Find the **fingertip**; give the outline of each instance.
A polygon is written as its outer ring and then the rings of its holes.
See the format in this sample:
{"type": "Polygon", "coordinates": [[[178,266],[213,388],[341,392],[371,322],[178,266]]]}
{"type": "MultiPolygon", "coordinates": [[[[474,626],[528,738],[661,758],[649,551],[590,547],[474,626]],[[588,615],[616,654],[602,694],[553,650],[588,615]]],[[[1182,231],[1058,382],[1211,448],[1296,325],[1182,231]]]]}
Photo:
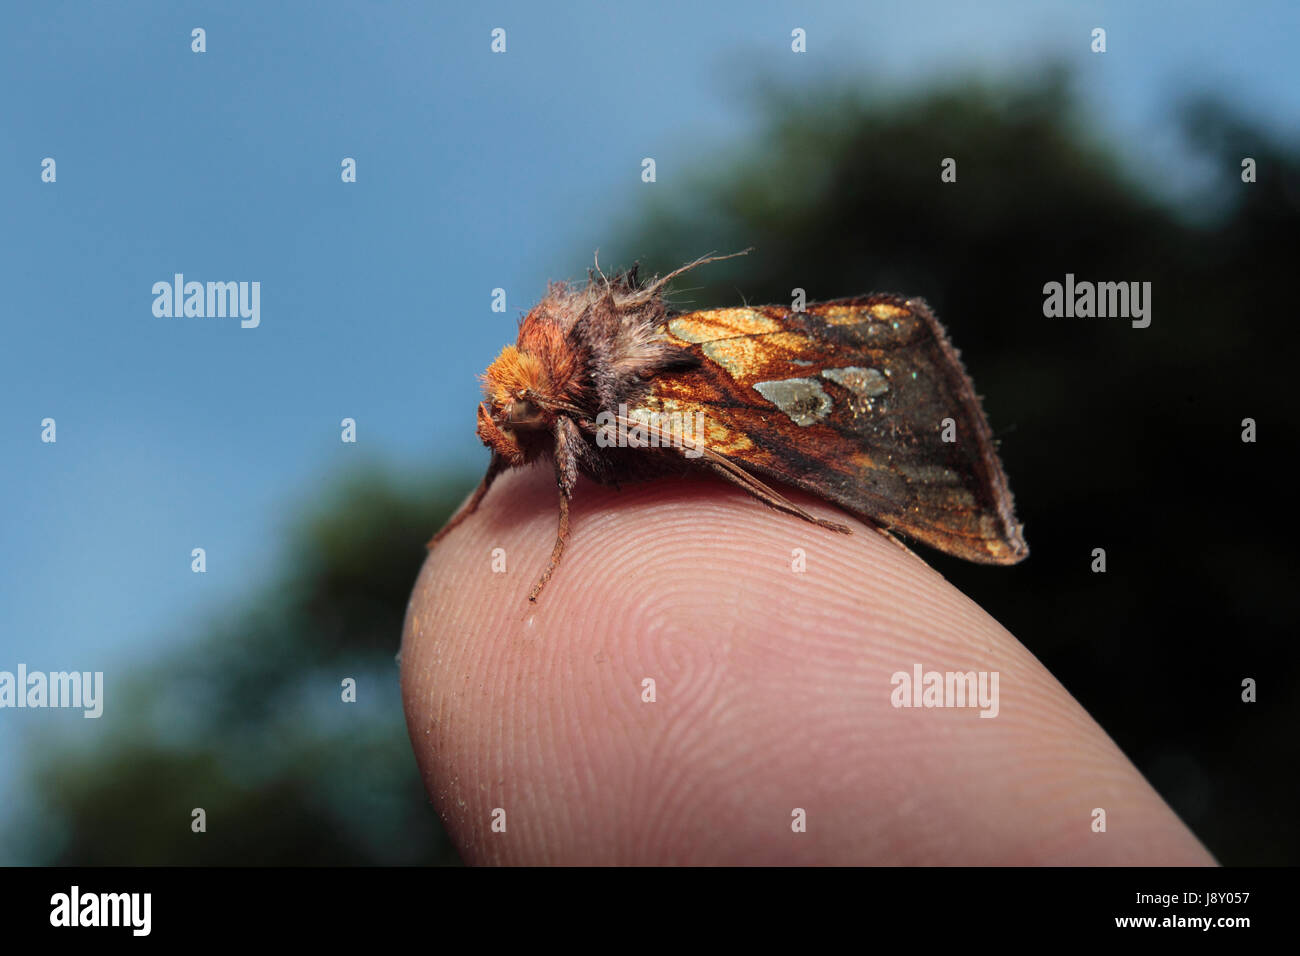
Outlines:
{"type": "Polygon", "coordinates": [[[775,511],[710,477],[633,484],[620,491],[580,482],[573,502],[571,536],[563,561],[534,604],[527,593],[547,562],[556,532],[556,489],[549,471],[537,467],[502,475],[478,510],[432,549],[415,588],[405,628],[402,677],[408,724],[427,787],[454,839],[471,862],[1206,863],[1214,862],[1108,737],[1020,642],[913,553],[815,498],[790,491],[789,496],[817,518],[852,521],[848,536],[775,511]],[[1002,697],[990,721],[971,711],[898,706],[895,679],[915,672],[999,674],[1002,697]],[[1084,807],[1105,805],[1125,830],[1109,840],[1094,839],[1084,807]],[[816,807],[820,826],[796,844],[788,840],[789,807],[816,807]],[[485,839],[493,812],[509,805],[521,825],[512,840],[485,839]]]}

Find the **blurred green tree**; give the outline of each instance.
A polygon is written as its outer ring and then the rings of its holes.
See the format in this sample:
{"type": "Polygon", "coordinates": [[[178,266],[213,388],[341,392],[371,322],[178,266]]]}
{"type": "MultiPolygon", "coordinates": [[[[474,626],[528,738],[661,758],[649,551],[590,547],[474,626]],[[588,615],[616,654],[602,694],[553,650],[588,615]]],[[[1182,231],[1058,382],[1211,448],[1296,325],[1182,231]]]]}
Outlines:
{"type": "Polygon", "coordinates": [[[130,681],[117,695],[128,715],[107,746],[92,750],[41,739],[30,750],[34,811],[8,839],[20,861],[63,865],[452,864],[460,862],[429,805],[407,737],[399,691],[397,655],[406,603],[424,557],[424,543],[463,497],[461,480],[403,481],[373,470],[339,479],[334,490],[310,506],[287,535],[285,568],[245,605],[210,623],[198,641],[177,640],[176,651],[130,681]],[[190,831],[191,809],[204,808],[208,830],[201,838],[190,831]],[[343,678],[357,681],[357,703],[341,703],[343,678]]]}

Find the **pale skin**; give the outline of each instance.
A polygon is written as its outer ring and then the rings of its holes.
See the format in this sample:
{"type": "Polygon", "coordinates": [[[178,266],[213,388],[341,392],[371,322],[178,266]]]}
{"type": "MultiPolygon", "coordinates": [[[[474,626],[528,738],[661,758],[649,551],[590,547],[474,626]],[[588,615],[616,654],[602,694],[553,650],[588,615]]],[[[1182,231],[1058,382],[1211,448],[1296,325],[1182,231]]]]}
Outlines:
{"type": "Polygon", "coordinates": [[[554,471],[545,464],[503,473],[477,509],[433,548],[415,586],[404,633],[401,677],[408,726],[429,797],[466,862],[476,864],[808,864],[1213,865],[1215,861],[1107,735],[1021,642],[919,559],[814,496],[783,488],[782,493],[817,517],[850,524],[854,534],[839,534],[772,510],[717,477],[629,484],[620,491],[579,480],[571,507],[571,536],[562,561],[535,605],[527,594],[555,544],[557,499],[554,471]],[[972,709],[894,708],[890,676],[916,664],[938,671],[999,671],[999,714],[987,720],[972,709]],[[495,548],[504,549],[507,573],[492,573],[495,548]],[[806,552],[806,572],[792,571],[794,548],[806,552]],[[1095,808],[1105,809],[1106,833],[1094,832],[1095,808]],[[791,832],[796,810],[804,811],[807,832],[791,832]],[[655,703],[644,701],[646,678],[654,680],[655,703]]]}

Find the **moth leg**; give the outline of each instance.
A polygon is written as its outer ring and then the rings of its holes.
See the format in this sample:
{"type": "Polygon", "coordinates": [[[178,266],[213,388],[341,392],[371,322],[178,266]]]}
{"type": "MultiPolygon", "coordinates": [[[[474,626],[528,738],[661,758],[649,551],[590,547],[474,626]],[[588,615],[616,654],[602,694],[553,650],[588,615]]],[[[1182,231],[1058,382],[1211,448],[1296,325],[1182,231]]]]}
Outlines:
{"type": "Polygon", "coordinates": [[[887,540],[909,555],[916,556],[914,551],[906,544],[896,536],[886,527],[868,519],[863,519],[870,527],[887,540]]]}
{"type": "Polygon", "coordinates": [[[476,511],[485,495],[497,476],[503,472],[508,467],[508,463],[498,455],[493,454],[486,473],[470,499],[461,510],[452,517],[445,526],[432,537],[426,545],[426,549],[430,549],[447,534],[476,511]]]}
{"type": "Polygon", "coordinates": [[[704,460],[714,472],[776,510],[796,516],[824,528],[844,533],[852,533],[852,529],[845,525],[832,521],[816,517],[787,499],[769,486],[725,457],[708,449],[704,449],[704,460]]]}
{"type": "MultiPolygon", "coordinates": [[[[805,511],[723,456],[717,454],[715,459],[709,462],[714,471],[742,488],[758,499],[778,510],[795,515],[823,527],[846,533],[852,533],[852,529],[844,525],[817,518],[805,511]]],[[[914,552],[885,526],[863,516],[863,521],[873,530],[907,554],[915,556],[914,552]]],[[[706,459],[714,454],[706,451],[706,459]]]]}
{"type": "MultiPolygon", "coordinates": [[[[775,509],[797,516],[825,528],[846,533],[853,533],[847,526],[815,517],[796,505],[724,456],[704,448],[704,458],[715,472],[775,509]]],[[[885,526],[869,518],[862,517],[863,521],[873,530],[907,554],[915,556],[914,552],[885,526]]]]}
{"type": "Polygon", "coordinates": [[[530,592],[528,601],[536,603],[539,595],[549,580],[562,557],[569,533],[569,497],[561,493],[559,501],[559,524],[556,541],[547,566],[530,592]]]}
{"type": "Polygon", "coordinates": [[[559,494],[559,518],[557,536],[548,564],[529,594],[529,602],[535,602],[561,560],[569,534],[570,503],[577,477],[577,447],[583,442],[578,428],[571,420],[562,417],[556,420],[555,433],[556,442],[554,456],[556,478],[559,494]]]}

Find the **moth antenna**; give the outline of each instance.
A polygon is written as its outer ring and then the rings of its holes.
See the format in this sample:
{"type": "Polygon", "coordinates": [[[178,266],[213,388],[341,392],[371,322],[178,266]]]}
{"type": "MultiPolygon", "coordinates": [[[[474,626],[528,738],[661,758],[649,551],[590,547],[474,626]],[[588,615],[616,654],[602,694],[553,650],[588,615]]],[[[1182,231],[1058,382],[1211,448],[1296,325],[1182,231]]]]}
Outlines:
{"type": "Polygon", "coordinates": [[[710,253],[682,266],[655,280],[641,292],[651,295],[655,293],[677,276],[700,266],[714,262],[721,261],[745,255],[752,251],[754,247],[749,247],[738,252],[725,255],[716,255],[710,253]]]}
{"type": "Polygon", "coordinates": [[[607,291],[610,289],[610,283],[608,279],[600,268],[598,258],[599,252],[597,248],[594,256],[595,262],[595,268],[596,272],[604,283],[607,291]]]}

